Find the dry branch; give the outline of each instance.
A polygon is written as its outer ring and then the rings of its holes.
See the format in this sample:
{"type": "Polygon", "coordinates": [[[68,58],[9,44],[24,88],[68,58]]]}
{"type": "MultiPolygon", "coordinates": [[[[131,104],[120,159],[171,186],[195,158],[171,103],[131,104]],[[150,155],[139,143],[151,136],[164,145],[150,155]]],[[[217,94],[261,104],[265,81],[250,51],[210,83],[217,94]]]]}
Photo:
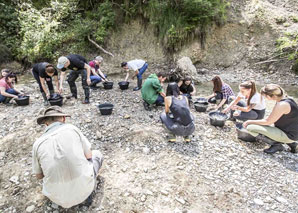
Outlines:
{"type": "Polygon", "coordinates": [[[88,36],[88,40],[93,44],[99,49],[103,52],[113,57],[115,56],[111,53],[107,51],[99,45],[93,40],[91,39],[89,35],[88,36]]]}

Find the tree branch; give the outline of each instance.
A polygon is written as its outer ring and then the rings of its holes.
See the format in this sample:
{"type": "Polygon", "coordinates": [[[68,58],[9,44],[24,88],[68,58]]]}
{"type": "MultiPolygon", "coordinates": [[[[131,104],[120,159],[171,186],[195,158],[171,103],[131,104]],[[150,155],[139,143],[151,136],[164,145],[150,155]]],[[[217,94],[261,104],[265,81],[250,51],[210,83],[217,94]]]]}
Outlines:
{"type": "Polygon", "coordinates": [[[88,35],[88,40],[93,44],[99,49],[103,52],[113,57],[115,56],[111,53],[107,51],[99,45],[93,40],[90,38],[90,35],[88,35]]]}

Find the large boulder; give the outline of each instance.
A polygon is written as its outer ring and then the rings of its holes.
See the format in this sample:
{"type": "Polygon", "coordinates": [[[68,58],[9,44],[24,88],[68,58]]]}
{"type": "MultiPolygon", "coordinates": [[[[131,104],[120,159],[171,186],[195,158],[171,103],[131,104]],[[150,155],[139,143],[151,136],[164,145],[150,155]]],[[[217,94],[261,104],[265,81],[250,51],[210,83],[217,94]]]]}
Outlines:
{"type": "Polygon", "coordinates": [[[190,58],[188,57],[183,57],[177,61],[177,65],[176,72],[177,72],[184,77],[187,76],[189,76],[193,78],[193,79],[196,78],[197,74],[197,72],[196,68],[193,64],[190,58]]]}

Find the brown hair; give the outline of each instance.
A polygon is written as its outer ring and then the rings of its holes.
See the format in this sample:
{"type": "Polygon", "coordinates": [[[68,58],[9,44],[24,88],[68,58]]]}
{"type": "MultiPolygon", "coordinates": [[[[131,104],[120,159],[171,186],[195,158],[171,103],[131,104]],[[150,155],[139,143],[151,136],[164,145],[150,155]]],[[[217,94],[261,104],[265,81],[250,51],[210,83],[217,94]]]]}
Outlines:
{"type": "Polygon", "coordinates": [[[269,84],[265,86],[261,89],[260,93],[263,95],[267,95],[271,97],[275,96],[280,97],[286,96],[284,89],[279,86],[280,85],[274,84],[269,84]]]}
{"type": "Polygon", "coordinates": [[[223,89],[222,88],[223,83],[220,77],[219,76],[215,76],[212,80],[213,84],[213,92],[219,92],[223,89]]]}
{"type": "Polygon", "coordinates": [[[55,73],[56,70],[55,69],[53,65],[49,64],[48,64],[45,69],[45,72],[51,74],[55,73]]]}
{"type": "Polygon", "coordinates": [[[251,89],[251,91],[249,97],[247,101],[247,105],[250,105],[251,98],[255,95],[257,91],[255,82],[253,81],[247,81],[242,83],[241,82],[240,87],[247,89],[251,89]]]}
{"type": "Polygon", "coordinates": [[[5,80],[7,83],[8,78],[14,78],[15,79],[15,83],[17,83],[17,77],[15,73],[11,72],[9,73],[5,76],[5,80]]]}

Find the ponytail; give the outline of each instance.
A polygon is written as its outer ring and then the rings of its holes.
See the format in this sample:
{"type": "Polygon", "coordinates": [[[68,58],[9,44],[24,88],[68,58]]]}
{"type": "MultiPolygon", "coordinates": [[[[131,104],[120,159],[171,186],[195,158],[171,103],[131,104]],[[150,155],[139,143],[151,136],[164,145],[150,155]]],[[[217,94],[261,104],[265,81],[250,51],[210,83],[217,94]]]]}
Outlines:
{"type": "Polygon", "coordinates": [[[249,106],[250,104],[251,98],[255,95],[257,91],[255,82],[253,81],[247,81],[242,83],[241,82],[240,87],[242,87],[246,89],[251,89],[250,94],[247,101],[247,105],[249,106]]]}
{"type": "Polygon", "coordinates": [[[265,86],[260,90],[262,91],[260,91],[262,95],[268,95],[270,97],[277,96],[275,97],[280,97],[287,96],[283,88],[276,84],[269,84],[265,86]]]}

